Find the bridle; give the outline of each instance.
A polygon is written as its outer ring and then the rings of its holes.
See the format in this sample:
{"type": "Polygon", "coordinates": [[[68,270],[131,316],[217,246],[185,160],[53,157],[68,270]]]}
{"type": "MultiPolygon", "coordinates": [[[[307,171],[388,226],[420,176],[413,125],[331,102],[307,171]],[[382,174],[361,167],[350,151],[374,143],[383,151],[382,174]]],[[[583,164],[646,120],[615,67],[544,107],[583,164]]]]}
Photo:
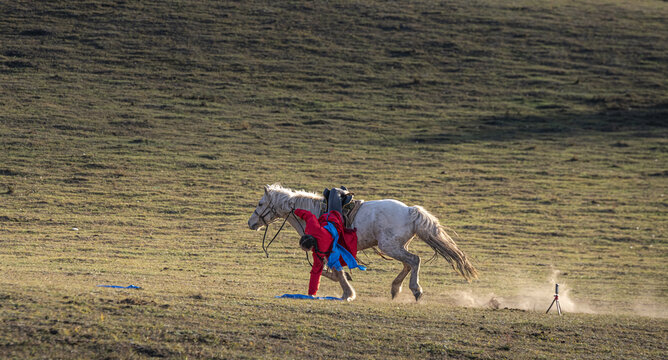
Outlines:
{"type": "Polygon", "coordinates": [[[262,242],[262,246],[263,250],[265,253],[267,258],[269,257],[268,250],[269,247],[277,237],[283,228],[285,224],[290,216],[290,215],[294,215],[294,209],[292,209],[288,215],[285,218],[280,228],[279,229],[269,242],[268,242],[266,246],[265,245],[265,241],[268,229],[268,225],[265,225],[265,229],[262,242]]]}
{"type": "MultiPolygon", "coordinates": [[[[268,204],[265,208],[261,215],[257,210],[257,208],[255,209],[253,214],[257,214],[258,216],[261,220],[265,227],[268,227],[269,223],[266,221],[264,217],[269,214],[273,212],[273,213],[277,213],[276,212],[273,206],[272,201],[270,196],[267,196],[268,200],[268,204]]],[[[266,233],[266,228],[265,230],[265,235],[266,233]]]]}
{"type": "MultiPolygon", "coordinates": [[[[292,215],[298,220],[294,213],[294,209],[293,207],[285,217],[284,221],[279,229],[269,242],[265,245],[269,224],[270,223],[265,220],[265,216],[272,213],[277,214],[277,213],[272,203],[270,196],[267,196],[268,200],[268,204],[263,212],[259,213],[256,208],[253,213],[258,215],[265,227],[265,229],[262,241],[262,248],[267,258],[269,257],[268,250],[269,247],[277,237],[280,233],[288,219],[292,215]]],[[[302,227],[302,234],[305,230],[299,221],[296,222],[302,227]]]]}

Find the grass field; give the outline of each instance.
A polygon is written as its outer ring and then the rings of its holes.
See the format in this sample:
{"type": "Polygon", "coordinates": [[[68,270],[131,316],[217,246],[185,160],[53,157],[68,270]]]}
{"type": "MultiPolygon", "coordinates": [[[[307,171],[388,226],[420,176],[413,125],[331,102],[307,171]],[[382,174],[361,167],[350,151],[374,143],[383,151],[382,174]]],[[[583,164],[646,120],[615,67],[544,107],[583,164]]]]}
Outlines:
{"type": "MultiPolygon", "coordinates": [[[[2,2],[0,11],[0,358],[460,358],[464,359],[665,358],[668,350],[668,5],[665,1],[452,1],[370,2],[96,1],[2,2]],[[324,187],[347,185],[363,200],[391,198],[423,206],[460,235],[457,241],[481,273],[471,285],[456,275],[442,258],[425,264],[433,252],[418,240],[410,248],[422,256],[423,300],[415,304],[408,288],[393,302],[389,285],[402,267],[368,251],[360,256],[370,270],[352,273],[359,299],[351,303],[282,300],[274,295],[307,291],[309,266],[291,228],[283,231],[265,259],[260,234],[249,230],[246,223],[263,192],[262,185],[274,183],[320,193],[324,187]],[[544,313],[551,301],[555,282],[561,283],[564,317],[544,313]],[[100,289],[99,284],[138,285],[142,290],[100,289]]],[[[320,295],[340,296],[338,284],[323,280],[320,295]]]]}

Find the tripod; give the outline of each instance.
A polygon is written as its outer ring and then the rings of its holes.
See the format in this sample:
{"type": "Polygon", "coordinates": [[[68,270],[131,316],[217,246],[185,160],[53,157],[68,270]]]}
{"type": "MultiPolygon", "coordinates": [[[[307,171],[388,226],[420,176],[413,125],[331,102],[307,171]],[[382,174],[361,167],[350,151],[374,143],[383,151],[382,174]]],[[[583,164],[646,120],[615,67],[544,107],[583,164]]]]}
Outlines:
{"type": "Polygon", "coordinates": [[[554,298],[551,304],[548,308],[546,312],[546,314],[549,313],[550,310],[555,303],[556,303],[556,307],[558,311],[558,313],[561,317],[562,313],[561,308],[559,302],[559,296],[558,294],[559,284],[555,284],[555,293],[554,298]]]}

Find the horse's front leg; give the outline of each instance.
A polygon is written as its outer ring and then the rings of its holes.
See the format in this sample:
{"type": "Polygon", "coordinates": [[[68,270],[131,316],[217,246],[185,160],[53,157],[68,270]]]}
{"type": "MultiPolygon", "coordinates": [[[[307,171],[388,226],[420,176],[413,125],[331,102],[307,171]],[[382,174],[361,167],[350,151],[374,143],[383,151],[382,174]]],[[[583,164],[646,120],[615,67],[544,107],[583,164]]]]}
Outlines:
{"type": "MultiPolygon", "coordinates": [[[[327,268],[327,270],[323,272],[323,276],[333,281],[338,282],[339,280],[338,276],[337,276],[331,268],[327,268]]],[[[347,280],[352,282],[352,278],[350,274],[346,272],[344,272],[347,280]]]]}
{"type": "Polygon", "coordinates": [[[340,271],[336,270],[332,270],[335,275],[336,275],[343,290],[342,300],[343,299],[347,301],[353,301],[356,297],[356,293],[353,287],[351,286],[346,277],[347,274],[342,270],[340,271]]]}
{"type": "Polygon", "coordinates": [[[333,272],[331,268],[328,268],[321,274],[325,277],[333,281],[337,281],[338,283],[338,276],[333,272]]]}

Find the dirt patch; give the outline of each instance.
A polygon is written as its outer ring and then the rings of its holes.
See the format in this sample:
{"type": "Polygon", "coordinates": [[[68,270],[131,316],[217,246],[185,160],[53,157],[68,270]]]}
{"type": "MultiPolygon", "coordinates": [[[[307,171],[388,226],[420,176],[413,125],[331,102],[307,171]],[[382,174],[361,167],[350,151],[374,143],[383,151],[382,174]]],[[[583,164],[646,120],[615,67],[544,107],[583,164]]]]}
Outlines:
{"type": "Polygon", "coordinates": [[[28,29],[30,30],[25,30],[19,33],[19,35],[26,36],[48,36],[53,34],[49,31],[44,29],[28,29]]]}
{"type": "Polygon", "coordinates": [[[168,357],[174,354],[172,351],[162,348],[158,348],[146,345],[138,344],[132,344],[132,348],[138,353],[152,357],[168,357]]]}
{"type": "Polygon", "coordinates": [[[118,301],[117,302],[118,304],[137,305],[155,305],[157,304],[153,301],[147,301],[142,299],[132,298],[125,298],[118,301]]]}
{"type": "Polygon", "coordinates": [[[0,175],[9,176],[16,176],[20,175],[19,173],[9,169],[4,168],[6,169],[0,169],[0,175]]]}

